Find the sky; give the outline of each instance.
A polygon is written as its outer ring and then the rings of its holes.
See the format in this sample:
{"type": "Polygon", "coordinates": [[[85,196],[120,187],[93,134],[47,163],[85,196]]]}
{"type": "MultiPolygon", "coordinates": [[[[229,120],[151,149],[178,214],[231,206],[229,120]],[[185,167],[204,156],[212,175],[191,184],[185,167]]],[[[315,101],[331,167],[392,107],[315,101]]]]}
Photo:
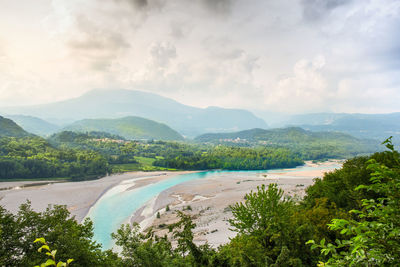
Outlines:
{"type": "Polygon", "coordinates": [[[200,107],[215,106],[287,113],[334,112],[384,113],[400,111],[400,0],[108,0],[0,0],[0,106],[8,106],[47,103],[79,96],[95,88],[142,90],[166,96],[185,104],[200,107]]]}

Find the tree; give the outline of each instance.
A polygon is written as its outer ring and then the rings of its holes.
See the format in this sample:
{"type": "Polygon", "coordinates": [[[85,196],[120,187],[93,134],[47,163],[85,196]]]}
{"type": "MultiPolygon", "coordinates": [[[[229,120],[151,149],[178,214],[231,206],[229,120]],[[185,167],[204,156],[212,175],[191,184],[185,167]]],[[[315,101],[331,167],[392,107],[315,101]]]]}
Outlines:
{"type": "Polygon", "coordinates": [[[87,220],[80,224],[70,214],[65,206],[50,206],[43,212],[37,212],[32,210],[29,202],[20,206],[18,213],[14,215],[0,207],[0,266],[32,266],[41,264],[42,260],[41,255],[37,253],[38,246],[32,242],[38,238],[45,238],[48,245],[57,249],[57,257],[63,259],[74,258],[74,265],[85,266],[111,266],[119,261],[117,255],[109,251],[101,252],[101,246],[92,240],[93,234],[93,225],[91,221],[87,220]]]}
{"type": "Polygon", "coordinates": [[[257,187],[257,192],[251,192],[245,196],[245,201],[241,203],[237,203],[231,207],[233,218],[228,221],[235,231],[242,235],[252,236],[254,241],[256,239],[265,250],[264,257],[267,262],[273,263],[280,254],[283,247],[290,243],[290,218],[294,211],[294,202],[289,198],[283,197],[283,190],[278,188],[277,184],[269,184],[267,189],[264,185],[257,187]]]}
{"type": "Polygon", "coordinates": [[[308,242],[313,248],[321,248],[321,254],[330,257],[325,263],[321,262],[320,266],[400,266],[400,168],[399,153],[395,151],[390,138],[384,142],[389,150],[385,154],[397,161],[397,166],[390,168],[372,159],[368,161],[368,169],[371,170],[371,184],[367,185],[361,185],[355,188],[356,191],[363,190],[371,191],[380,196],[374,199],[362,199],[362,210],[352,210],[349,212],[357,217],[349,220],[343,219],[335,219],[329,224],[329,228],[334,231],[338,231],[348,239],[338,239],[333,243],[327,243],[323,238],[318,245],[313,239],[308,242]]]}

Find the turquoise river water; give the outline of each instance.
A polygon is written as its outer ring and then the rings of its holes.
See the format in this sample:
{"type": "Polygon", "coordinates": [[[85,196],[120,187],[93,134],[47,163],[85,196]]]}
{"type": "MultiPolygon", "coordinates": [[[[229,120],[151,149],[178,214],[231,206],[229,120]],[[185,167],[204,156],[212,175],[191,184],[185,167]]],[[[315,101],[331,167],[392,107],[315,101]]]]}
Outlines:
{"type": "Polygon", "coordinates": [[[254,176],[260,173],[278,173],[298,171],[315,170],[323,169],[327,170],[341,167],[335,164],[327,166],[301,166],[296,168],[286,169],[280,169],[256,171],[208,171],[178,175],[164,180],[131,190],[126,190],[134,185],[135,179],[127,180],[112,188],[103,195],[90,210],[87,216],[93,221],[94,227],[94,240],[102,244],[104,249],[112,248],[113,244],[111,237],[111,233],[116,231],[122,223],[126,223],[132,214],[150,200],[155,197],[160,193],[165,190],[181,183],[197,179],[226,175],[249,177],[254,176]]]}

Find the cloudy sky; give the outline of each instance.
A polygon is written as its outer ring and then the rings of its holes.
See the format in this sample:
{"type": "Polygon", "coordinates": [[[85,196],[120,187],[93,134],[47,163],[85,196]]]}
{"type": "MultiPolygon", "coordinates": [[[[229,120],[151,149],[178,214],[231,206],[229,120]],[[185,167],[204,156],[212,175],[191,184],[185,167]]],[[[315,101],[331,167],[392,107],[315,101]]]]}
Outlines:
{"type": "Polygon", "coordinates": [[[121,88],[147,91],[173,98],[183,103],[200,107],[213,106],[243,108],[292,113],[317,112],[321,111],[379,113],[400,111],[400,1],[394,0],[163,0],[0,0],[0,105],[5,106],[44,103],[78,96],[94,88],[121,88]]]}

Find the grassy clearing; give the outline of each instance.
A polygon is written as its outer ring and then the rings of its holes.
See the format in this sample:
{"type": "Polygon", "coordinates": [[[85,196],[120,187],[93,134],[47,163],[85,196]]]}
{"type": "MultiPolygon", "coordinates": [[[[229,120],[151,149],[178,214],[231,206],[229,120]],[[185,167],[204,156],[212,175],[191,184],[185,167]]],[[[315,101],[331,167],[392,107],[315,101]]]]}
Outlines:
{"type": "Polygon", "coordinates": [[[176,169],[153,166],[153,162],[157,159],[152,158],[140,157],[135,157],[135,159],[139,162],[137,163],[117,164],[111,165],[113,166],[113,170],[119,172],[140,171],[164,171],[162,170],[169,171],[176,171],[176,169]]]}

